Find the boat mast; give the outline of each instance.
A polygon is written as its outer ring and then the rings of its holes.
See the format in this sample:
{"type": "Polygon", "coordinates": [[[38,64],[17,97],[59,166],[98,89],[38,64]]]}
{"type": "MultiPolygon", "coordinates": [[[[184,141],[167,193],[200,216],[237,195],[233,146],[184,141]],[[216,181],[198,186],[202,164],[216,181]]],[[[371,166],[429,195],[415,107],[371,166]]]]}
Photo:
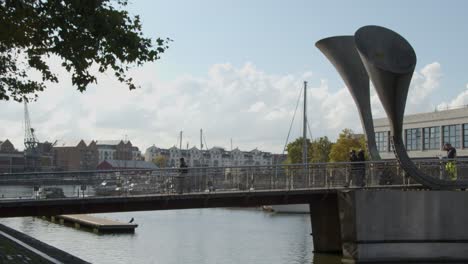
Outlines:
{"type": "Polygon", "coordinates": [[[180,131],[180,133],[179,138],[180,136],[179,141],[179,150],[182,150],[182,139],[183,131],[180,131]]]}
{"type": "MultiPolygon", "coordinates": [[[[309,163],[307,161],[308,159],[307,146],[307,83],[308,82],[304,81],[304,96],[303,119],[303,151],[302,160],[303,164],[305,164],[309,163]]],[[[306,164],[306,168],[307,168],[307,166],[306,164]]]]}
{"type": "Polygon", "coordinates": [[[203,167],[204,165],[204,160],[203,145],[203,131],[204,130],[200,129],[200,147],[201,159],[200,166],[203,167]]]}

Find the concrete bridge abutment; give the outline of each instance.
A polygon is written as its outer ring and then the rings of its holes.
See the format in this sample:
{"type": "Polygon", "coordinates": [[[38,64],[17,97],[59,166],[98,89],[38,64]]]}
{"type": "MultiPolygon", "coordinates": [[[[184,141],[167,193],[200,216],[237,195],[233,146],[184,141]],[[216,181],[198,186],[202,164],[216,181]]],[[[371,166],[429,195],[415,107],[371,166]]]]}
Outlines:
{"type": "Polygon", "coordinates": [[[316,253],[337,254],[341,254],[342,251],[341,230],[339,214],[339,208],[338,197],[335,193],[331,193],[316,199],[315,199],[309,203],[311,220],[314,251],[316,253]]]}
{"type": "MultiPolygon", "coordinates": [[[[386,262],[417,262],[438,261],[442,263],[449,262],[468,263],[468,192],[462,191],[397,190],[353,190],[338,192],[337,200],[338,204],[341,241],[341,245],[343,256],[343,262],[373,263],[386,262]]],[[[336,206],[330,199],[330,208],[325,210],[325,218],[329,218],[329,225],[324,224],[322,219],[316,226],[312,216],[313,228],[324,228],[313,233],[321,236],[325,230],[331,229],[331,225],[335,225],[335,220],[331,219],[336,206]]],[[[337,230],[328,233],[333,240],[317,238],[319,247],[323,244],[330,246],[338,241],[336,238],[337,230]]],[[[315,212],[321,213],[314,207],[315,212]]]]}

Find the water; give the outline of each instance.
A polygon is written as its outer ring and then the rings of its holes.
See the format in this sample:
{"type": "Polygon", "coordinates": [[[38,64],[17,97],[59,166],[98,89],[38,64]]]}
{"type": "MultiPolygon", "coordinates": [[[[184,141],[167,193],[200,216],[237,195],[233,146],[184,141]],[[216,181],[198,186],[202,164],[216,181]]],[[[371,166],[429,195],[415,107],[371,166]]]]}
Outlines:
{"type": "Polygon", "coordinates": [[[68,252],[92,263],[128,263],[132,264],[163,263],[224,263],[228,264],[232,263],[279,264],[287,263],[300,264],[311,264],[313,260],[310,215],[291,215],[267,213],[256,209],[194,209],[185,210],[134,212],[103,214],[96,214],[102,217],[126,222],[133,217],[139,226],[134,234],[100,235],[63,226],[39,219],[30,217],[20,218],[8,218],[0,219],[0,223],[16,229],[42,241],[68,252]]]}

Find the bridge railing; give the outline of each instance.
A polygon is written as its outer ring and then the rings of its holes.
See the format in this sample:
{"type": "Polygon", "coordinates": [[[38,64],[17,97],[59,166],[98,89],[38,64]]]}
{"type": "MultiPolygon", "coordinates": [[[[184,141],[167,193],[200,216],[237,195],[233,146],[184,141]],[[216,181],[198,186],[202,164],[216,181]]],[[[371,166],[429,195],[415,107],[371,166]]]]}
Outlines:
{"type": "MultiPolygon", "coordinates": [[[[358,188],[400,186],[408,186],[416,184],[399,166],[395,160],[385,160],[373,162],[347,162],[252,166],[199,167],[182,170],[178,168],[110,170],[102,171],[82,171],[0,174],[0,198],[7,199],[36,199],[59,198],[72,198],[101,196],[161,195],[179,193],[198,193],[271,190],[358,188]]],[[[453,161],[434,159],[428,160],[415,160],[416,165],[427,174],[438,178],[453,179],[454,173],[456,177],[460,178],[464,175],[468,175],[468,159],[458,159],[453,161]],[[447,161],[455,165],[455,172],[446,170],[447,161]]]]}

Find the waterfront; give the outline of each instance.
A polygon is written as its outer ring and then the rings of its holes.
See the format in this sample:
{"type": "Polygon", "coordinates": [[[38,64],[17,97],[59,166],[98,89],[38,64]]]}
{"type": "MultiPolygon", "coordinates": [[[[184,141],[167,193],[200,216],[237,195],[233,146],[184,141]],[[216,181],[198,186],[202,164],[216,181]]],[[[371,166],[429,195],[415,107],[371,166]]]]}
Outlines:
{"type": "Polygon", "coordinates": [[[0,219],[0,223],[4,224],[53,246],[93,263],[138,263],[251,263],[280,264],[284,263],[311,264],[313,260],[310,215],[300,215],[272,214],[255,209],[194,209],[184,210],[136,212],[99,214],[99,216],[124,222],[128,221],[133,217],[139,226],[134,234],[104,235],[99,235],[63,226],[32,217],[0,219]]]}

